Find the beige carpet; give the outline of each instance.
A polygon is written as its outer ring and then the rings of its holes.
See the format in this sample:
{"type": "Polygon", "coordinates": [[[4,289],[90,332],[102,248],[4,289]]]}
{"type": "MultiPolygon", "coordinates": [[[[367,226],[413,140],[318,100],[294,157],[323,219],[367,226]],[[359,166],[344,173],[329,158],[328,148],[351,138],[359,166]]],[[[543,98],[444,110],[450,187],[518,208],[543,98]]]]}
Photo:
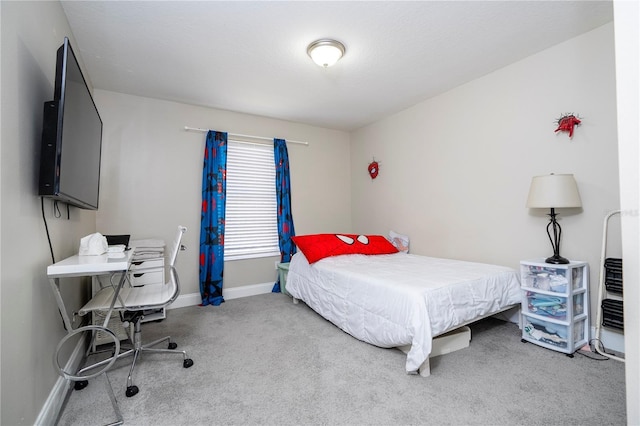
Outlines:
{"type": "MultiPolygon", "coordinates": [[[[490,319],[472,325],[472,340],[469,348],[431,359],[432,375],[427,378],[404,373],[405,355],[398,350],[378,348],[354,339],[320,317],[302,303],[294,305],[289,297],[279,294],[269,294],[227,301],[219,307],[192,307],[169,310],[167,320],[144,325],[143,334],[148,342],[169,333],[196,363],[193,367],[184,370],[180,357],[147,356],[140,360],[133,379],[141,392],[132,398],[125,397],[128,361],[118,362],[108,374],[127,425],[497,425],[622,425],[626,423],[625,408],[624,364],[614,361],[596,361],[577,354],[574,358],[521,341],[517,325],[490,319]]],[[[91,380],[86,390],[73,391],[58,424],[65,425],[102,425],[115,420],[104,386],[104,377],[91,380]]]]}

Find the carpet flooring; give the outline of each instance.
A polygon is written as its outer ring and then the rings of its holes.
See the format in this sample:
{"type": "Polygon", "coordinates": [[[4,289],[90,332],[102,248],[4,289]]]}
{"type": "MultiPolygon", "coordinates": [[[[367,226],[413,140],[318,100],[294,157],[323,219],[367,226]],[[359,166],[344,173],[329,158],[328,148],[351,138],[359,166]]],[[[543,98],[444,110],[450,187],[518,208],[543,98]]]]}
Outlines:
{"type": "MultiPolygon", "coordinates": [[[[140,393],[128,399],[125,395],[129,359],[118,361],[108,375],[126,425],[626,425],[624,364],[613,360],[599,361],[577,354],[574,358],[521,341],[518,325],[490,318],[471,325],[472,339],[469,348],[431,359],[431,377],[405,374],[405,355],[398,350],[378,348],[353,338],[322,318],[302,303],[294,305],[288,296],[274,293],[226,301],[219,307],[189,307],[170,310],[165,321],[143,324],[143,339],[148,342],[169,333],[196,364],[184,370],[180,356],[146,355],[138,361],[133,380],[140,389],[140,393]]],[[[72,392],[58,425],[100,425],[114,422],[115,416],[105,390],[105,375],[92,379],[86,389],[72,392]]]]}

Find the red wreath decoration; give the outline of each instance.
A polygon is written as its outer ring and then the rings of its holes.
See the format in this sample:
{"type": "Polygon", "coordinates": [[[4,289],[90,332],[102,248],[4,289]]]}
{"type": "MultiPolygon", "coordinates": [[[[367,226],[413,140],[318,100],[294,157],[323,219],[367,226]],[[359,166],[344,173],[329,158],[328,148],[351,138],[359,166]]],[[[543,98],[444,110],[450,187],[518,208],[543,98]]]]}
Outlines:
{"type": "Polygon", "coordinates": [[[556,122],[558,126],[555,132],[561,131],[568,132],[570,139],[573,135],[575,125],[578,126],[582,123],[578,116],[574,116],[571,112],[560,117],[556,122]]]}
{"type": "Polygon", "coordinates": [[[368,166],[368,172],[371,178],[371,179],[375,179],[378,175],[379,171],[379,166],[378,162],[374,160],[368,166]]]}

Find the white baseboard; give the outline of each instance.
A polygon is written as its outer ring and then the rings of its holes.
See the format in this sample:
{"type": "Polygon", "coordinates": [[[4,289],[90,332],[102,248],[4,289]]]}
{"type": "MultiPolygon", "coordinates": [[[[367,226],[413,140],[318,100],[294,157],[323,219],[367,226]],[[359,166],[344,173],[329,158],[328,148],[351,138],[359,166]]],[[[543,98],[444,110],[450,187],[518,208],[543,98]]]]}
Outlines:
{"type": "Polygon", "coordinates": [[[246,286],[236,287],[227,289],[223,289],[223,297],[229,300],[233,299],[258,295],[262,294],[266,294],[271,292],[275,282],[269,282],[267,283],[257,284],[246,286]]]}
{"type": "MultiPolygon", "coordinates": [[[[54,425],[63,406],[71,385],[69,381],[59,376],[42,408],[34,424],[39,425],[54,425]]],[[[83,358],[87,343],[87,336],[83,333],[76,345],[69,359],[64,367],[64,372],[77,371],[83,358]]]]}
{"type": "Polygon", "coordinates": [[[201,297],[199,293],[191,293],[193,294],[180,295],[170,306],[165,309],[169,310],[172,309],[185,307],[190,306],[195,306],[201,304],[201,297]]]}
{"type": "MultiPolygon", "coordinates": [[[[223,289],[223,296],[225,300],[229,300],[257,295],[270,293],[275,282],[267,282],[269,283],[264,283],[238,287],[223,289]]],[[[200,305],[202,301],[200,293],[193,293],[189,294],[180,295],[174,303],[166,309],[172,309],[190,306],[200,305]]]]}

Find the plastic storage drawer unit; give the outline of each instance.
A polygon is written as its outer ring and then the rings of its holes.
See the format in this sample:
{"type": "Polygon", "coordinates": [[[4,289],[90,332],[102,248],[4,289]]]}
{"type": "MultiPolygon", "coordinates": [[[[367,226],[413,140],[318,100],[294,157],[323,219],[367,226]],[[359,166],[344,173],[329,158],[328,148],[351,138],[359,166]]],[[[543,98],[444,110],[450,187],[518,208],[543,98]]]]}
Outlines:
{"type": "Polygon", "coordinates": [[[589,323],[588,266],[587,262],[572,261],[568,264],[549,264],[541,260],[521,261],[521,280],[523,293],[522,304],[522,341],[531,342],[544,347],[565,353],[570,356],[578,349],[589,341],[589,323]]]}
{"type": "Polygon", "coordinates": [[[279,263],[278,266],[280,285],[281,292],[286,295],[290,295],[286,290],[286,283],[289,267],[289,263],[279,263]]]}

